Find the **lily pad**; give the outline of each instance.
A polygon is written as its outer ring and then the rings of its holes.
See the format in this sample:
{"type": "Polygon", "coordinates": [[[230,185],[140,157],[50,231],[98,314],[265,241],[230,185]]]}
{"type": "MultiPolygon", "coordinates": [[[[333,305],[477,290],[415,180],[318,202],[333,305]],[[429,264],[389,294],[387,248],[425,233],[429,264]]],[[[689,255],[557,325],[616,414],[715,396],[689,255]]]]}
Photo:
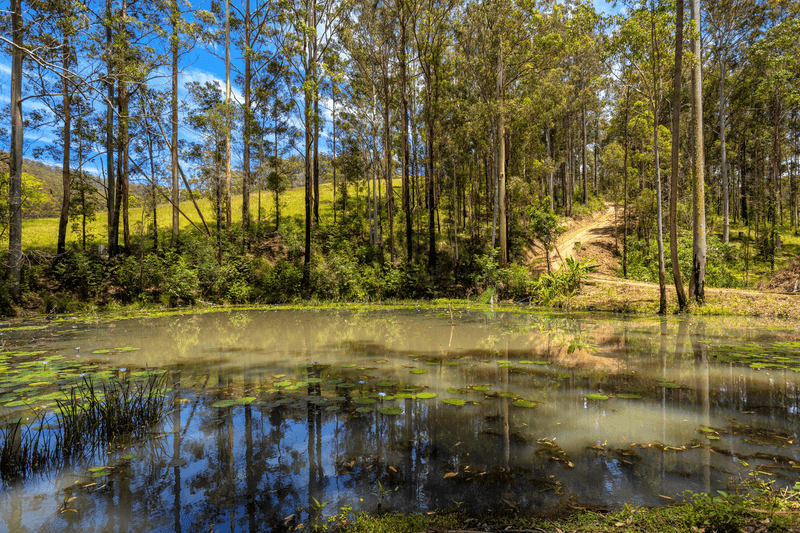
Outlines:
{"type": "Polygon", "coordinates": [[[609,396],[601,394],[588,394],[587,396],[586,394],[586,399],[591,400],[604,401],[609,399],[609,396]]]}
{"type": "Polygon", "coordinates": [[[353,368],[357,366],[357,364],[352,363],[348,363],[346,364],[342,364],[341,367],[344,368],[353,368]]]}
{"type": "Polygon", "coordinates": [[[472,390],[481,392],[488,391],[490,387],[486,386],[474,386],[473,385],[472,390]]]}
{"type": "Polygon", "coordinates": [[[641,395],[630,393],[621,393],[616,395],[616,397],[624,399],[641,399],[642,397],[641,395]]]}
{"type": "Polygon", "coordinates": [[[336,405],[327,406],[325,410],[328,412],[333,412],[338,411],[340,410],[340,406],[336,405]]]}
{"type": "Polygon", "coordinates": [[[396,383],[392,381],[382,381],[377,384],[380,387],[392,387],[396,385],[396,383]]]}
{"type": "Polygon", "coordinates": [[[419,393],[416,395],[417,399],[426,399],[435,398],[437,394],[430,392],[421,392],[423,393],[419,393]]]}
{"type": "Polygon", "coordinates": [[[428,373],[428,370],[424,369],[415,368],[411,370],[412,375],[413,374],[423,374],[428,373]]]}
{"type": "Polygon", "coordinates": [[[416,397],[412,394],[408,393],[399,393],[395,395],[395,398],[400,399],[412,399],[416,397]]]}
{"type": "Polygon", "coordinates": [[[371,407],[360,407],[356,409],[356,412],[361,413],[368,413],[373,411],[373,408],[371,407]]]}
{"type": "Polygon", "coordinates": [[[320,383],[324,381],[320,378],[308,378],[304,381],[306,381],[306,383],[320,383]]]}
{"type": "Polygon", "coordinates": [[[244,405],[249,404],[256,400],[256,398],[254,397],[244,397],[236,400],[234,401],[238,404],[244,405]]]}
{"type": "Polygon", "coordinates": [[[224,400],[218,401],[212,404],[212,407],[219,408],[225,408],[234,406],[238,405],[236,400],[232,400],[228,399],[230,400],[224,400]]]}
{"type": "Polygon", "coordinates": [[[394,416],[402,414],[403,410],[402,408],[396,407],[390,407],[386,406],[388,407],[380,407],[379,412],[385,415],[392,416],[394,416]]]}
{"type": "Polygon", "coordinates": [[[535,402],[528,401],[524,400],[517,400],[513,402],[512,401],[512,405],[517,407],[528,408],[534,408],[538,406],[539,405],[535,402]]]}
{"type": "Polygon", "coordinates": [[[462,399],[455,398],[451,398],[449,399],[445,399],[443,402],[450,405],[461,406],[465,405],[466,401],[462,399]]]}
{"type": "Polygon", "coordinates": [[[376,403],[376,400],[371,398],[358,398],[354,400],[355,405],[356,404],[363,405],[371,405],[376,403]]]}
{"type": "Polygon", "coordinates": [[[137,457],[137,454],[129,454],[121,456],[121,459],[126,460],[131,460],[137,457]]]}

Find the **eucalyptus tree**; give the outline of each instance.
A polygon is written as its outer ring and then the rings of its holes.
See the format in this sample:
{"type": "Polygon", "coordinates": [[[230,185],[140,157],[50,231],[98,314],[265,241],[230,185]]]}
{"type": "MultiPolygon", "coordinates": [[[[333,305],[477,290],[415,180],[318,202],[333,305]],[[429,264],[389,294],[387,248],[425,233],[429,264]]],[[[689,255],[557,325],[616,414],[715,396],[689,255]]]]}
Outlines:
{"type": "Polygon", "coordinates": [[[11,31],[11,54],[12,58],[10,95],[11,117],[11,134],[9,182],[9,256],[8,271],[11,292],[14,297],[19,296],[22,261],[22,219],[21,215],[22,203],[21,191],[22,187],[23,134],[22,101],[22,82],[24,42],[23,6],[21,0],[11,0],[10,5],[11,31]]]}
{"type": "Polygon", "coordinates": [[[198,12],[194,23],[189,22],[184,15],[186,10],[181,8],[182,3],[178,0],[164,0],[163,9],[168,12],[169,20],[169,52],[171,87],[170,100],[170,137],[169,141],[172,215],[171,224],[171,243],[173,247],[177,246],[179,237],[180,204],[179,131],[179,87],[180,57],[193,47],[193,36],[199,33],[199,25],[207,18],[205,12],[198,12]]]}
{"type": "Polygon", "coordinates": [[[425,159],[425,199],[427,207],[428,248],[428,268],[431,272],[435,269],[437,261],[435,213],[436,215],[436,174],[438,153],[436,149],[436,135],[439,118],[438,113],[443,57],[451,36],[452,13],[457,3],[453,0],[418,0],[418,9],[414,10],[413,34],[418,60],[418,65],[423,78],[424,90],[424,118],[426,138],[425,159]]]}
{"type": "Polygon", "coordinates": [[[32,17],[38,20],[36,32],[29,32],[29,50],[34,51],[36,59],[30,62],[24,74],[30,98],[35,98],[41,107],[32,114],[30,125],[37,129],[57,130],[57,141],[34,149],[34,156],[46,151],[53,160],[60,160],[62,164],[62,193],[57,244],[57,257],[64,253],[69,212],[71,173],[73,156],[71,152],[72,116],[72,100],[77,93],[87,93],[79,88],[82,81],[91,79],[90,66],[83,67],[76,73],[77,57],[85,43],[78,35],[88,26],[88,18],[85,14],[86,7],[79,3],[50,0],[31,2],[32,17]]]}
{"type": "Polygon", "coordinates": [[[784,130],[791,111],[800,107],[800,44],[797,39],[800,28],[800,18],[787,18],[768,30],[762,39],[752,46],[750,53],[751,63],[755,66],[756,74],[755,95],[771,120],[771,150],[770,159],[772,180],[769,197],[769,215],[771,219],[770,258],[771,266],[774,270],[775,252],[777,241],[777,228],[779,224],[779,196],[781,189],[782,166],[783,160],[782,150],[785,136],[784,130]]]}
{"type": "MultiPolygon", "coordinates": [[[[660,112],[665,99],[663,85],[669,74],[673,61],[669,44],[673,42],[674,16],[669,6],[650,0],[650,5],[644,2],[636,5],[619,20],[620,24],[611,43],[611,50],[621,65],[631,69],[631,88],[648,102],[650,115],[645,120],[652,120],[653,164],[656,189],[657,215],[657,237],[660,297],[659,302],[659,313],[666,313],[666,278],[663,239],[663,227],[660,150],[659,144],[660,112]]],[[[619,82],[625,82],[624,78],[620,78],[619,82]]]]}
{"type": "Polygon", "coordinates": [[[250,231],[250,191],[252,182],[251,171],[251,155],[254,114],[253,90],[254,80],[257,84],[264,78],[274,77],[274,65],[280,63],[276,60],[280,52],[267,44],[272,43],[277,26],[275,20],[279,15],[274,3],[263,0],[243,0],[243,6],[232,5],[240,21],[240,31],[236,38],[244,60],[243,72],[240,72],[237,81],[241,83],[243,96],[243,155],[242,168],[243,172],[242,195],[242,231],[244,240],[243,245],[247,244],[250,231]]]}
{"type": "Polygon", "coordinates": [[[730,242],[730,196],[729,167],[727,159],[726,124],[728,119],[727,112],[727,103],[726,80],[729,75],[730,58],[740,55],[743,45],[763,22],[762,8],[756,0],[724,0],[709,4],[706,13],[707,27],[710,35],[719,69],[719,128],[720,150],[720,168],[722,179],[723,243],[730,242]]]}
{"type": "Polygon", "coordinates": [[[213,204],[216,223],[216,233],[217,261],[222,262],[222,242],[225,192],[224,185],[224,166],[225,140],[231,123],[228,119],[230,112],[225,104],[223,91],[218,83],[207,82],[203,84],[197,81],[188,83],[187,88],[193,105],[188,111],[187,122],[200,136],[202,142],[193,142],[188,155],[197,162],[198,180],[204,183],[213,204]]]}
{"type": "Polygon", "coordinates": [[[316,206],[318,216],[318,184],[312,181],[314,169],[313,162],[315,148],[318,144],[319,128],[318,101],[320,93],[320,69],[319,62],[333,42],[347,18],[350,8],[350,0],[323,0],[320,4],[310,0],[281,0],[280,5],[282,16],[280,22],[280,30],[276,37],[276,45],[285,59],[290,75],[298,87],[302,87],[302,108],[295,98],[295,108],[305,133],[305,140],[303,149],[305,182],[305,202],[304,287],[308,287],[311,256],[311,230],[314,214],[311,209],[316,206]]]}
{"type": "MultiPolygon", "coordinates": [[[[683,57],[684,0],[676,0],[676,10],[673,83],[672,108],[672,142],[671,165],[669,223],[670,241],[670,251],[673,277],[679,309],[684,310],[687,305],[687,298],[679,265],[677,219],[678,180],[680,172],[680,127],[683,57]]],[[[726,218],[726,232],[728,227],[726,218]]]]}
{"type": "Polygon", "coordinates": [[[542,36],[543,18],[534,5],[528,2],[512,0],[493,0],[485,2],[471,2],[465,7],[463,31],[459,32],[460,59],[475,79],[494,127],[495,160],[497,168],[496,218],[499,222],[499,264],[504,267],[508,261],[507,203],[506,186],[507,114],[520,96],[516,91],[522,79],[542,70],[541,48],[537,40],[542,36]]]}
{"type": "Polygon", "coordinates": [[[705,297],[705,280],[707,253],[706,234],[705,199],[705,184],[704,169],[705,165],[703,115],[701,28],[700,0],[691,0],[691,16],[694,27],[690,39],[690,47],[692,55],[692,70],[691,83],[692,105],[692,121],[691,138],[692,142],[693,240],[693,250],[692,273],[689,285],[689,294],[700,304],[704,303],[705,297]]]}

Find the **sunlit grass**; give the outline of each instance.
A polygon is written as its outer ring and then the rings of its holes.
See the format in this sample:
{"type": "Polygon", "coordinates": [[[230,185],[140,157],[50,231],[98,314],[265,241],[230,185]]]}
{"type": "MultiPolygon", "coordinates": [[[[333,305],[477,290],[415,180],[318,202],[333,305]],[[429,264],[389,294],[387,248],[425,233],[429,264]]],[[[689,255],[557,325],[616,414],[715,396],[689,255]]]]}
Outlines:
{"type": "MultiPolygon", "coordinates": [[[[54,252],[57,244],[58,226],[58,217],[33,219],[23,221],[23,249],[54,252]]],[[[288,190],[280,194],[280,214],[282,222],[294,218],[302,221],[304,216],[304,190],[301,188],[288,190]]],[[[259,193],[261,204],[261,223],[267,229],[275,227],[275,204],[274,195],[268,191],[255,191],[251,194],[250,211],[255,224],[259,203],[259,193]]],[[[139,199],[131,198],[132,205],[129,210],[130,236],[136,240],[144,232],[152,232],[153,210],[141,208],[139,199]]],[[[87,223],[87,249],[107,242],[107,212],[98,212],[95,220],[87,223]]],[[[179,218],[179,227],[181,232],[203,230],[203,222],[191,200],[185,198],[180,204],[180,208],[183,213],[179,218]]],[[[333,190],[331,184],[322,184],[320,188],[320,215],[323,219],[332,218],[333,190]]],[[[172,205],[162,204],[156,208],[156,218],[159,232],[169,233],[172,225],[172,205]]],[[[215,225],[215,216],[212,202],[207,198],[197,199],[198,206],[206,223],[213,232],[215,225]]],[[[242,219],[242,195],[234,195],[231,199],[233,224],[240,224],[242,219]]],[[[67,232],[67,247],[75,246],[80,248],[82,239],[81,228],[74,231],[70,222],[67,232]]],[[[120,232],[122,232],[122,224],[120,220],[120,232]]]]}

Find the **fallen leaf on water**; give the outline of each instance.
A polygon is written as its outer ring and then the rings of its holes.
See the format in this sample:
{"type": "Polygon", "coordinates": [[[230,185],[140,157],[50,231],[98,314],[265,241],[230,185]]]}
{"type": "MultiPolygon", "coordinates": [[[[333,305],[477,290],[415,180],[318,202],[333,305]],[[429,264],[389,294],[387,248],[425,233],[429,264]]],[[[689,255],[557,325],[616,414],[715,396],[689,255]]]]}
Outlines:
{"type": "Polygon", "coordinates": [[[443,478],[445,479],[456,476],[457,474],[458,473],[448,472],[450,473],[446,473],[443,478]]]}
{"type": "Polygon", "coordinates": [[[295,516],[295,514],[292,514],[284,518],[284,525],[288,524],[288,522],[292,520],[295,516]]]}
{"type": "Polygon", "coordinates": [[[76,499],[77,501],[77,497],[72,497],[67,500],[66,499],[66,503],[71,503],[75,501],[76,499]]]}
{"type": "Polygon", "coordinates": [[[397,471],[393,466],[389,466],[389,469],[394,472],[397,473],[397,471]]]}

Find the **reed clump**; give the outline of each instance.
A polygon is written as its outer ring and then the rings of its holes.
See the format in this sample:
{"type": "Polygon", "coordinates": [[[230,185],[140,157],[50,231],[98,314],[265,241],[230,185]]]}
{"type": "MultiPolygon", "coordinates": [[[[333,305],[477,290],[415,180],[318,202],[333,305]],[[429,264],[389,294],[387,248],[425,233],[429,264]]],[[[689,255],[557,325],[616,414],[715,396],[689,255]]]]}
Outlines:
{"type": "Polygon", "coordinates": [[[31,418],[20,418],[0,427],[0,479],[6,481],[23,478],[42,468],[57,466],[65,461],[93,452],[100,446],[117,444],[122,439],[134,440],[143,438],[158,424],[163,420],[167,406],[167,372],[151,372],[142,380],[119,377],[97,383],[88,376],[84,376],[82,381],[69,389],[65,398],[56,400],[56,409],[52,411],[39,411],[31,418]]]}

